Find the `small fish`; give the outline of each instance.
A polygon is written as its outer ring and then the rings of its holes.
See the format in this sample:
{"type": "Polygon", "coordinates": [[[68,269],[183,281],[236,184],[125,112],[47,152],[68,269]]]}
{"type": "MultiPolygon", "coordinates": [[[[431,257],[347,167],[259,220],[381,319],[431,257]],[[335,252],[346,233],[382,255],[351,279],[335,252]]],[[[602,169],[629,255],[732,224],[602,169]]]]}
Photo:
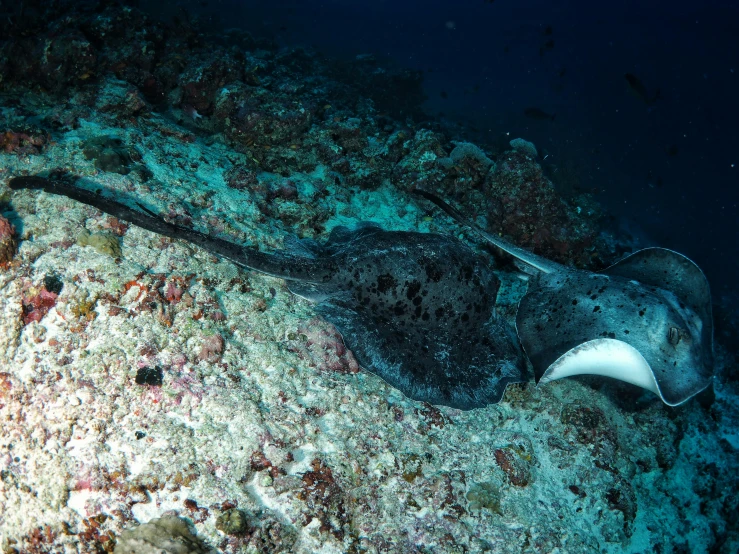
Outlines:
{"type": "Polygon", "coordinates": [[[196,120],[202,119],[203,116],[197,111],[195,107],[189,104],[182,105],[182,112],[194,121],[198,121],[196,120]]]}
{"type": "Polygon", "coordinates": [[[557,114],[550,114],[538,108],[534,107],[529,107],[524,110],[525,116],[531,119],[543,121],[546,120],[554,121],[557,114]]]}
{"type": "Polygon", "coordinates": [[[631,90],[647,105],[651,105],[661,97],[659,88],[655,93],[654,96],[650,97],[646,87],[636,76],[630,73],[626,73],[624,76],[631,90]]]}
{"type": "Polygon", "coordinates": [[[553,50],[555,44],[553,39],[549,37],[539,49],[540,58],[541,57],[543,57],[546,52],[549,51],[553,50]]]}
{"type": "Polygon", "coordinates": [[[652,170],[649,170],[647,176],[647,181],[650,188],[662,188],[664,184],[661,176],[654,174],[652,170]]]}

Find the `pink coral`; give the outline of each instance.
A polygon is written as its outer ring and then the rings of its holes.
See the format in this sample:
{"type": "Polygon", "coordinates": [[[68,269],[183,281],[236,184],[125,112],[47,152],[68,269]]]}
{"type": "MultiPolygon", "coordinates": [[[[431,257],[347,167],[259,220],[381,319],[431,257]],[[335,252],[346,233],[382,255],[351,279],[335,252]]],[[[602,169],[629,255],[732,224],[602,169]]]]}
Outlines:
{"type": "Polygon", "coordinates": [[[22,301],[23,311],[23,321],[24,325],[33,322],[40,322],[50,309],[55,306],[58,296],[56,293],[50,292],[44,288],[39,289],[32,289],[24,294],[22,301]]]}
{"type": "Polygon", "coordinates": [[[217,333],[205,338],[202,347],[198,356],[198,360],[203,361],[212,362],[210,363],[216,362],[220,359],[225,345],[223,337],[217,333]]]}
{"type": "Polygon", "coordinates": [[[7,153],[14,153],[27,155],[30,154],[37,154],[41,152],[44,146],[48,143],[49,136],[41,132],[37,133],[20,131],[7,130],[6,132],[0,134],[0,149],[7,153]]]}
{"type": "Polygon", "coordinates": [[[1,216],[0,217],[0,264],[4,264],[11,261],[15,253],[17,246],[15,238],[15,228],[8,220],[1,216]]]}
{"type": "Polygon", "coordinates": [[[303,340],[296,340],[291,346],[291,350],[297,352],[302,358],[311,360],[320,370],[344,373],[358,373],[359,365],[351,351],[346,348],[341,335],[334,326],[318,318],[314,318],[299,327],[298,332],[303,340]]]}

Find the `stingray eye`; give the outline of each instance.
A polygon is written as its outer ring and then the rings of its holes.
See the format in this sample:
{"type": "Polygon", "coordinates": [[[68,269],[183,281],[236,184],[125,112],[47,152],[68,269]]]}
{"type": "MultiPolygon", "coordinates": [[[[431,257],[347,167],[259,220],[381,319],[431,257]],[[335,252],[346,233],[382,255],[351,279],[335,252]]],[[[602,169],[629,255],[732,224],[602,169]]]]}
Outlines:
{"type": "Polygon", "coordinates": [[[681,338],[681,332],[679,328],[675,327],[670,327],[668,334],[668,339],[671,344],[675,346],[680,342],[681,338]]]}

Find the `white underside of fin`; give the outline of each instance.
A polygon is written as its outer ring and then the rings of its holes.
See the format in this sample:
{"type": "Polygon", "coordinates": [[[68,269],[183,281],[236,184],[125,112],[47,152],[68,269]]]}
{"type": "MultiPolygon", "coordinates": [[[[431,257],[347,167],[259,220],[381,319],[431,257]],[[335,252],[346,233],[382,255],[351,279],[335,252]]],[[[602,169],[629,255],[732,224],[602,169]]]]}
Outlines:
{"type": "Polygon", "coordinates": [[[586,374],[606,376],[630,383],[655,393],[661,397],[659,389],[653,373],[649,364],[637,349],[622,341],[614,339],[596,339],[584,343],[568,351],[549,366],[538,383],[542,384],[567,377],[586,374]]]}

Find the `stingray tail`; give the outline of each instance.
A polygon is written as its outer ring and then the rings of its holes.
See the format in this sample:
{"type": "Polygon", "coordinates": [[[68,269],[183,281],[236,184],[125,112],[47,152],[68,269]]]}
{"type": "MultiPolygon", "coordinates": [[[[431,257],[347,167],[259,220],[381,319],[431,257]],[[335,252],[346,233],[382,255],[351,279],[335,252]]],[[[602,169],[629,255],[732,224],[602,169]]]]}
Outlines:
{"type": "Polygon", "coordinates": [[[218,256],[228,259],[238,265],[283,279],[320,283],[329,280],[331,273],[323,264],[319,265],[313,260],[276,253],[264,253],[255,248],[244,246],[200,232],[190,228],[168,222],[161,216],[154,213],[137,202],[138,209],[132,208],[125,204],[109,199],[102,195],[100,190],[91,191],[65,179],[51,179],[37,176],[13,177],[8,184],[12,190],[30,189],[35,190],[42,190],[48,193],[64,196],[96,208],[110,215],[161,235],[190,242],[218,256]]]}
{"type": "Polygon", "coordinates": [[[433,203],[451,217],[458,223],[474,231],[480,236],[500,249],[534,269],[543,273],[553,273],[561,270],[561,265],[536,255],[505,240],[495,236],[479,227],[465,218],[461,213],[436,195],[427,191],[415,187],[412,192],[425,198],[433,203]]]}

